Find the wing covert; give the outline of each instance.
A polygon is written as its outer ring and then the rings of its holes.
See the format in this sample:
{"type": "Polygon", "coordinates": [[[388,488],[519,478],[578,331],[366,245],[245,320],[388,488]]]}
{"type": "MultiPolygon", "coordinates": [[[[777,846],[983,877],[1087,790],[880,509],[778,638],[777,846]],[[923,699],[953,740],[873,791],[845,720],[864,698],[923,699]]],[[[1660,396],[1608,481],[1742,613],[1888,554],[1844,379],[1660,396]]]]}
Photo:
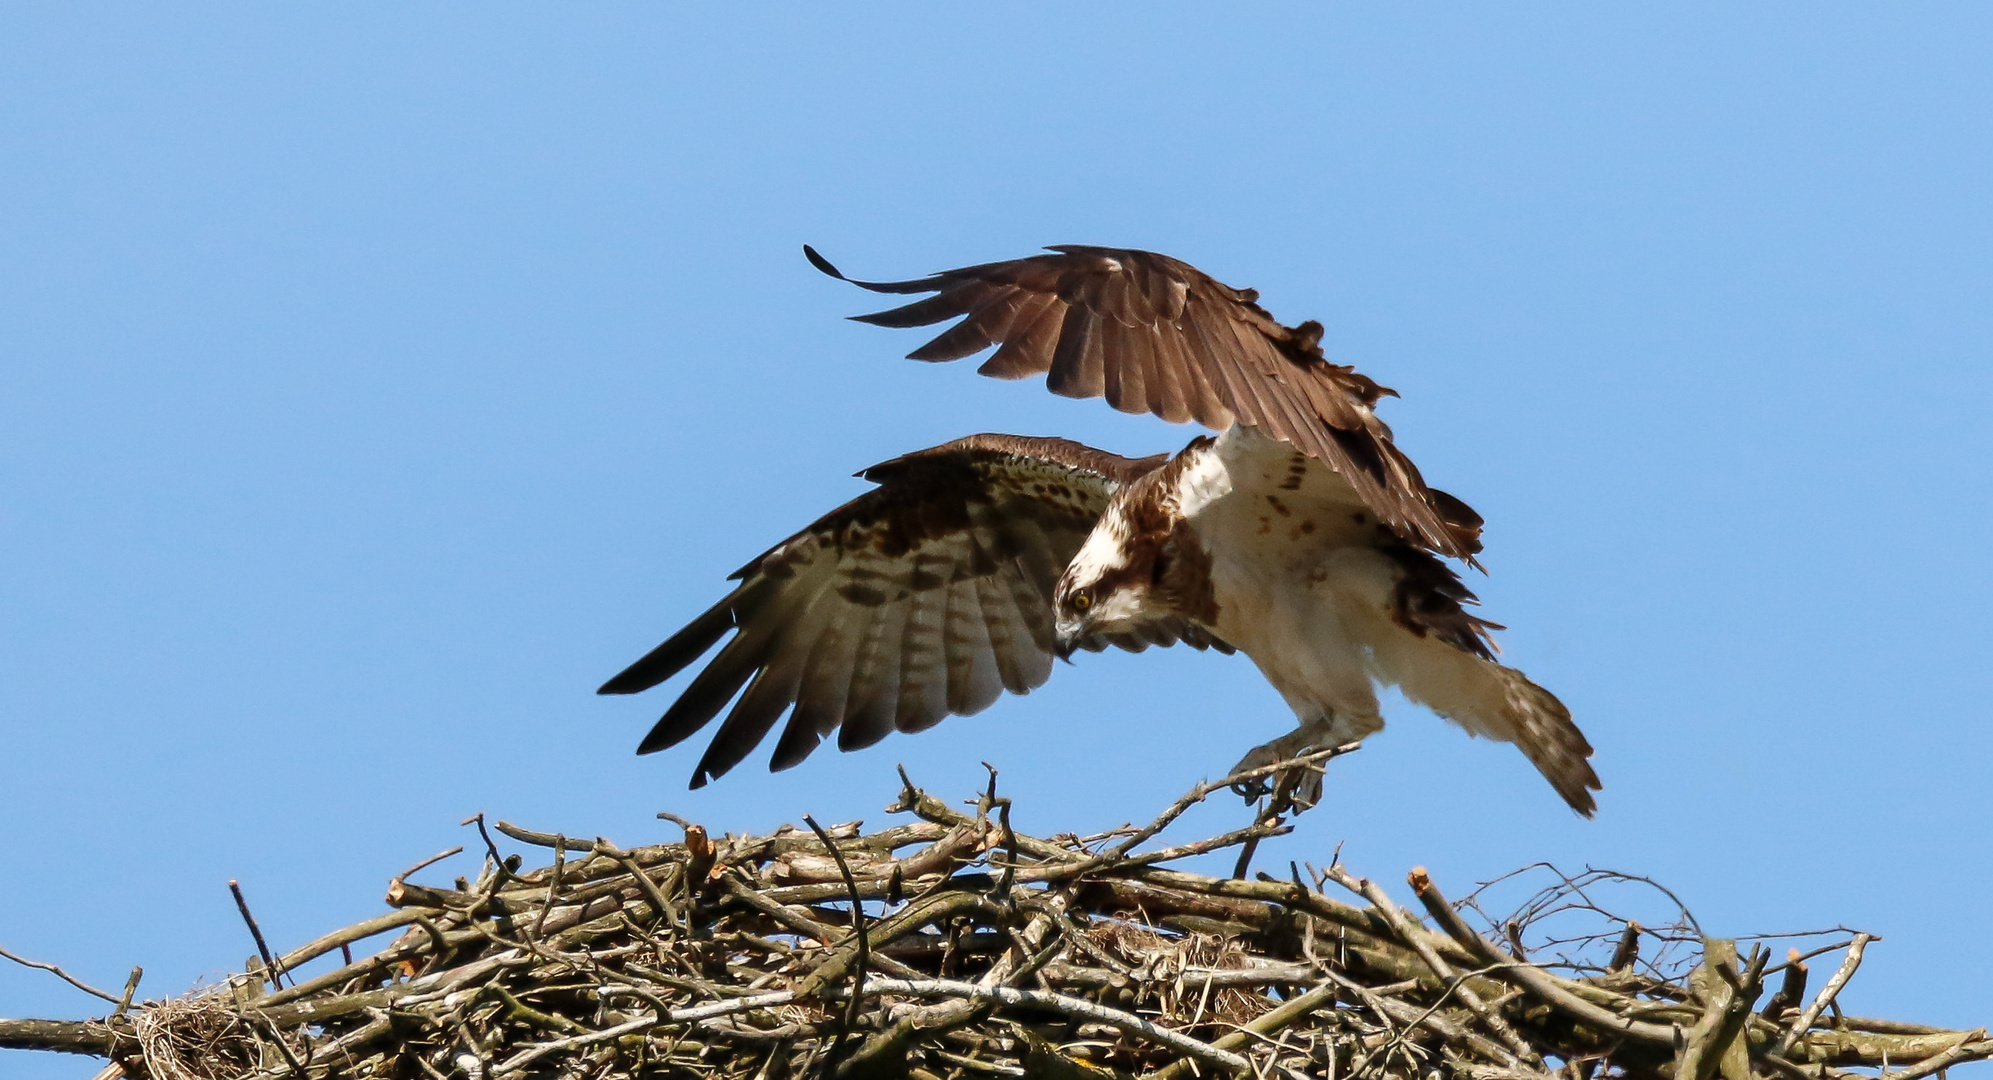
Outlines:
{"type": "Polygon", "coordinates": [[[961,319],[908,357],[933,362],[958,360],[997,346],[978,373],[1011,380],[1042,374],[1050,391],[1067,397],[1104,397],[1115,409],[1223,430],[1237,423],[1256,427],[1341,471],[1380,519],[1407,540],[1442,554],[1469,560],[1479,551],[1478,520],[1457,499],[1436,499],[1372,408],[1382,396],[1396,394],[1348,366],[1327,361],[1320,346],[1323,327],[1313,320],[1288,328],[1259,306],[1256,290],[1230,288],[1178,259],[1147,251],[1076,245],[1054,245],[1048,254],[960,268],[909,281],[869,282],[850,279],[806,244],[805,255],[822,272],[879,293],[935,295],[855,320],[900,329],[961,319]]]}
{"type": "MultiPolygon", "coordinates": [[[[1118,486],[1159,466],[1163,458],[1127,459],[1065,440],[980,434],[894,459],[858,474],[880,485],[830,513],[736,571],[734,591],[599,689],[604,695],[641,692],[684,670],[730,635],[643,740],[639,754],[668,748],[691,736],[733,704],[694,773],[695,788],[733,768],[788,715],[770,763],[777,770],[797,764],[834,730],[842,750],[868,746],[894,731],[920,731],[949,716],[978,713],[1006,692],[1023,694],[1047,681],[1054,656],[1052,593],[1056,583],[1118,486]]],[[[1132,650],[1176,641],[1230,649],[1194,627],[1144,640],[1089,642],[1096,651],[1110,643],[1132,650]]]]}

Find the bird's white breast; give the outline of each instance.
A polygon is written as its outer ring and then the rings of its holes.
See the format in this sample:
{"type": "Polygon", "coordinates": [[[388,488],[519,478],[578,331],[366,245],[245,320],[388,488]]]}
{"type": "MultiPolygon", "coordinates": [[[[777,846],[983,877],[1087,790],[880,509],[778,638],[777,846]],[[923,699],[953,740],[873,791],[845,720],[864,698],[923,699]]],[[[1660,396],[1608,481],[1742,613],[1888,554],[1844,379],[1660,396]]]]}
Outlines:
{"type": "Polygon", "coordinates": [[[1376,547],[1378,527],[1357,495],[1333,469],[1249,428],[1234,426],[1184,474],[1177,498],[1187,523],[1208,553],[1220,636],[1250,656],[1299,714],[1329,712],[1367,725],[1376,709],[1370,674],[1370,643],[1390,631],[1389,606],[1396,572],[1376,547]]]}

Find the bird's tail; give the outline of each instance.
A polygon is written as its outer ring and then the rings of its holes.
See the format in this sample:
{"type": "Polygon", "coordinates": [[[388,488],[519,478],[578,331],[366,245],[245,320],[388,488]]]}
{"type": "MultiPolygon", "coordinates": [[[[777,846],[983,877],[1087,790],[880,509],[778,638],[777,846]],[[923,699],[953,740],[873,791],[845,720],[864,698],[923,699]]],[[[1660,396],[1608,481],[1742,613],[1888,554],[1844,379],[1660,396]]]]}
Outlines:
{"type": "Polygon", "coordinates": [[[1593,750],[1565,707],[1555,696],[1513,669],[1469,653],[1431,636],[1416,636],[1400,632],[1390,644],[1375,651],[1380,677],[1398,686],[1408,699],[1430,708],[1471,733],[1515,744],[1571,807],[1584,816],[1591,817],[1597,807],[1591,793],[1602,786],[1588,760],[1593,750]]]}

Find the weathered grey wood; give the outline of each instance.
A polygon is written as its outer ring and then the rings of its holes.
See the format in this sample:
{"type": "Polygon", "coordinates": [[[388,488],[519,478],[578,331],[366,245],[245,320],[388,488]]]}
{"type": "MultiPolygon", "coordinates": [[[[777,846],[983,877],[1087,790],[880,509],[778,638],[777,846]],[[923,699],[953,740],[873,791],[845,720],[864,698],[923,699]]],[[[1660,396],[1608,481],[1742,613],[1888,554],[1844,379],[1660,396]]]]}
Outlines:
{"type": "Polygon", "coordinates": [[[1218,784],[1201,785],[1149,823],[1082,840],[1016,834],[992,785],[963,809],[907,785],[895,807],[917,819],[867,834],[858,824],[718,839],[682,820],[685,842],[628,849],[501,825],[499,833],[559,852],[554,865],[528,870],[490,846],[483,874],[446,888],[393,878],[386,912],[278,956],[285,969],[394,929],[402,932],[369,954],[285,988],[271,988],[260,954],[223,988],[202,995],[121,1005],[107,1020],[0,1020],[0,1046],[111,1057],[127,1078],[176,1076],[163,1054],[255,1080],[352,1080],[381,1075],[589,1076],[615,1080],[681,1073],[731,1080],[792,1076],[932,1078],[948,1074],[1179,1080],[1189,1074],[1435,1076],[1445,1080],[1551,1080],[1545,1060],[1600,1059],[1623,1075],[1681,1080],[1841,1080],[1831,1069],[1886,1067],[1883,1080],[1922,1080],[1954,1064],[1993,1057],[1986,1033],[1827,1015],[1871,938],[1855,934],[1837,973],[1802,1010],[1803,959],[1840,947],[1823,946],[1781,965],[1782,993],[1756,1014],[1768,949],[1740,962],[1733,940],[1706,940],[1699,967],[1658,971],[1638,955],[1641,934],[1607,918],[1594,968],[1560,971],[1531,960],[1518,925],[1471,926],[1420,870],[1411,878],[1435,930],[1369,883],[1340,871],[1220,879],[1160,864],[1250,844],[1287,826],[1275,817],[1193,842],[1143,847],[1218,784]],[[1353,892],[1356,904],[1324,893],[1329,880],[1353,892]]]}

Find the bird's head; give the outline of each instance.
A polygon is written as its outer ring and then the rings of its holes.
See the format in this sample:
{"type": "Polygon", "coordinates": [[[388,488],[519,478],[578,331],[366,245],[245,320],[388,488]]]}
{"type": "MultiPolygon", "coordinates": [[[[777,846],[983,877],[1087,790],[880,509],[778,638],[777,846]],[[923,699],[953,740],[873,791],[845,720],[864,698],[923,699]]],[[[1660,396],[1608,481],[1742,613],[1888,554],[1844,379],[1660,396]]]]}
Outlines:
{"type": "Polygon", "coordinates": [[[1132,630],[1138,622],[1151,615],[1150,593],[1160,564],[1161,538],[1132,527],[1122,499],[1113,500],[1057,583],[1053,597],[1057,653],[1063,659],[1103,636],[1132,630]]]}

